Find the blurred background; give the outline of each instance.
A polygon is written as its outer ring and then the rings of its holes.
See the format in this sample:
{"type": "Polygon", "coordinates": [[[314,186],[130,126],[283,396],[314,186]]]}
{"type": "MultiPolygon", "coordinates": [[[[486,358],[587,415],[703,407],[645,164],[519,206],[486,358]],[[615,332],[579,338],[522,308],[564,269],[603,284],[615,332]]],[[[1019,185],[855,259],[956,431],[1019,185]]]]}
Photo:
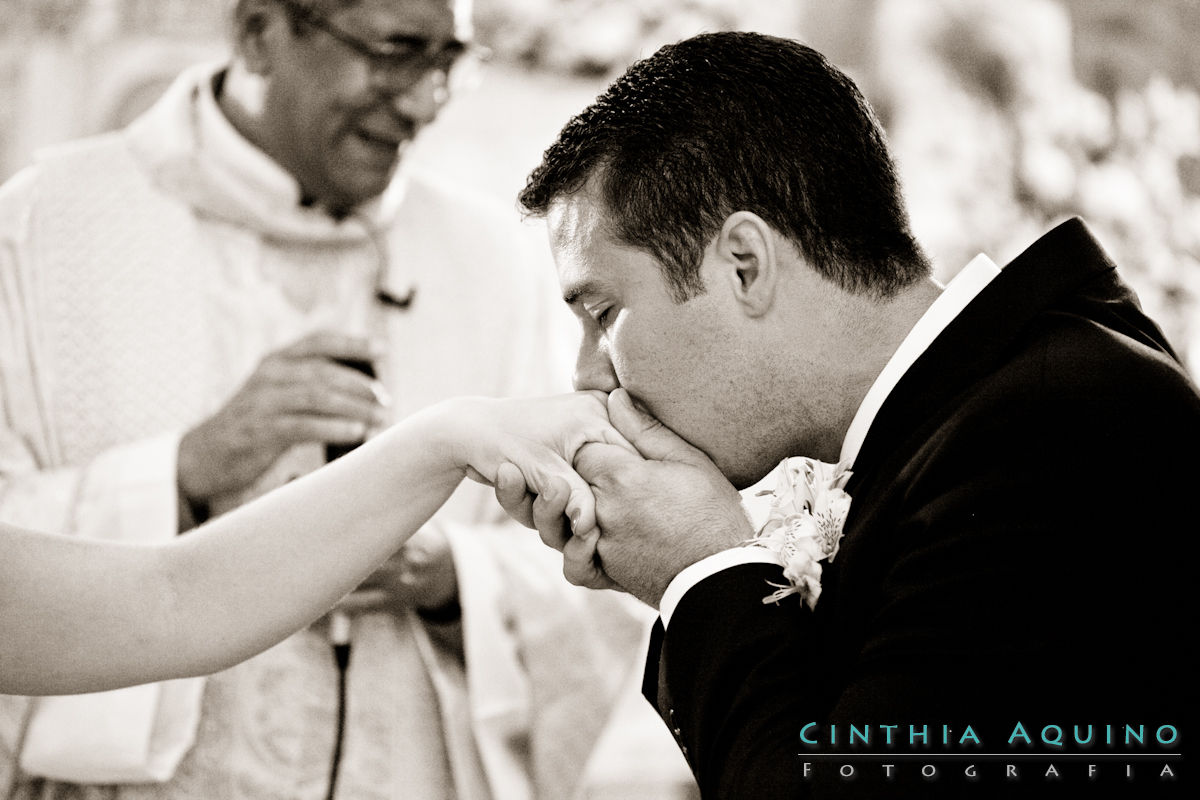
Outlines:
{"type": "MultiPolygon", "coordinates": [[[[412,155],[510,205],[528,173],[560,127],[628,64],[665,43],[708,30],[744,28],[800,38],[825,53],[859,82],[884,121],[904,176],[915,228],[945,280],[980,250],[1004,263],[1056,221],[1073,214],[1085,216],[1196,375],[1200,360],[1200,0],[685,0],[475,0],[477,34],[493,54],[412,155]]],[[[122,125],[148,105],[184,65],[225,53],[226,0],[0,0],[0,180],[21,167],[38,146],[122,125]]]]}
{"type": "MultiPolygon", "coordinates": [[[[671,41],[714,29],[747,29],[800,38],[820,50],[856,79],[881,115],[901,168],[915,229],[945,281],[979,251],[1005,263],[1056,221],[1077,213],[1087,220],[1197,376],[1200,367],[1200,0],[603,0],[475,0],[478,39],[493,53],[410,155],[515,209],[515,194],[561,126],[630,62],[671,41]]],[[[40,146],[122,126],[152,102],[181,68],[193,62],[223,57],[228,0],[0,0],[0,181],[20,169],[40,146]]],[[[612,731],[590,768],[596,776],[590,797],[690,797],[686,769],[646,706],[639,708],[648,725],[612,731]],[[636,757],[664,747],[672,756],[665,761],[636,757]]]]}

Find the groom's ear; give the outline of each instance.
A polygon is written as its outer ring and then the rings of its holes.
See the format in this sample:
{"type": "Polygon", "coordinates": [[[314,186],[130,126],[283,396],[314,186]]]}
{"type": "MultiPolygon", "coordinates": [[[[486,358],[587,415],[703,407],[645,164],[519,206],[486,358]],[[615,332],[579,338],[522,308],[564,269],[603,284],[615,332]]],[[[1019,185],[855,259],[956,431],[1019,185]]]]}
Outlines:
{"type": "Polygon", "coordinates": [[[737,301],[749,316],[758,317],[770,310],[774,300],[780,275],[780,268],[777,260],[776,235],[769,225],[758,215],[747,211],[737,211],[726,219],[714,243],[722,263],[727,266],[725,278],[737,301]]]}

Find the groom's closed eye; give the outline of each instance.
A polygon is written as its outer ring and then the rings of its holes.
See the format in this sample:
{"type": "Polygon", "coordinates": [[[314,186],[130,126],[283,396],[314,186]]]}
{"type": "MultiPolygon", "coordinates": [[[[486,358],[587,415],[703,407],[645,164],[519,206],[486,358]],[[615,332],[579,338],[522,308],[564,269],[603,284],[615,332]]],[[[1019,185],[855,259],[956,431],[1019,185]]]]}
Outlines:
{"type": "Polygon", "coordinates": [[[595,319],[598,312],[612,306],[613,299],[616,294],[613,288],[602,279],[594,277],[588,277],[572,283],[563,290],[563,301],[576,312],[582,311],[595,319]]]}
{"type": "Polygon", "coordinates": [[[598,310],[589,308],[588,312],[594,321],[601,330],[606,330],[609,326],[615,314],[613,306],[606,306],[598,310]]]}

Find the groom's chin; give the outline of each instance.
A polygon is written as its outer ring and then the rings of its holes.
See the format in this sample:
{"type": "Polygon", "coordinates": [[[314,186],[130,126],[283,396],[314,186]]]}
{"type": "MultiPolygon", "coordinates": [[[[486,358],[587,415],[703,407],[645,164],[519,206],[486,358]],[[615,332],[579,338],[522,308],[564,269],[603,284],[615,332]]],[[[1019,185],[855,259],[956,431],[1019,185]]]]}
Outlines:
{"type": "Polygon", "coordinates": [[[771,470],[767,470],[752,477],[746,477],[726,474],[726,477],[735,488],[740,491],[753,487],[769,474],[771,470]]]}
{"type": "Polygon", "coordinates": [[[792,455],[786,448],[779,448],[774,446],[754,448],[752,443],[748,443],[744,450],[710,457],[728,481],[739,491],[755,486],[773,471],[779,464],[781,460],[792,455]]]}
{"type": "Polygon", "coordinates": [[[723,464],[719,461],[714,461],[729,482],[739,491],[752,487],[768,475],[778,462],[772,462],[768,464],[723,464]]]}
{"type": "Polygon", "coordinates": [[[673,428],[663,420],[666,426],[706,455],[727,480],[739,491],[754,486],[774,469],[789,453],[767,437],[756,437],[756,431],[730,435],[727,431],[720,429],[713,435],[713,426],[697,431],[690,430],[688,426],[680,426],[683,430],[673,428]],[[696,434],[693,438],[689,437],[690,432],[696,434]]]}

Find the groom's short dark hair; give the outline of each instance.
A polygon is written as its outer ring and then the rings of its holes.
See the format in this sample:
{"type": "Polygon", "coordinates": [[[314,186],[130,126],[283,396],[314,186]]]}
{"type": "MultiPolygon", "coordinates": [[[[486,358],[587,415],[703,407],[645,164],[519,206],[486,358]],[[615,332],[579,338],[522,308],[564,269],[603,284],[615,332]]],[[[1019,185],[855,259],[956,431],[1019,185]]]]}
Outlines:
{"type": "Polygon", "coordinates": [[[814,268],[847,291],[885,296],[929,273],[930,266],[910,231],[896,171],[877,118],[853,82],[815,50],[794,41],[754,33],[730,32],[701,35],[663,48],[627,69],[595,102],[567,123],[518,197],[527,214],[544,215],[554,200],[578,191],[595,174],[617,240],[646,251],[660,261],[675,297],[681,301],[704,291],[699,272],[703,251],[731,212],[752,211],[793,242],[814,268]]]}

